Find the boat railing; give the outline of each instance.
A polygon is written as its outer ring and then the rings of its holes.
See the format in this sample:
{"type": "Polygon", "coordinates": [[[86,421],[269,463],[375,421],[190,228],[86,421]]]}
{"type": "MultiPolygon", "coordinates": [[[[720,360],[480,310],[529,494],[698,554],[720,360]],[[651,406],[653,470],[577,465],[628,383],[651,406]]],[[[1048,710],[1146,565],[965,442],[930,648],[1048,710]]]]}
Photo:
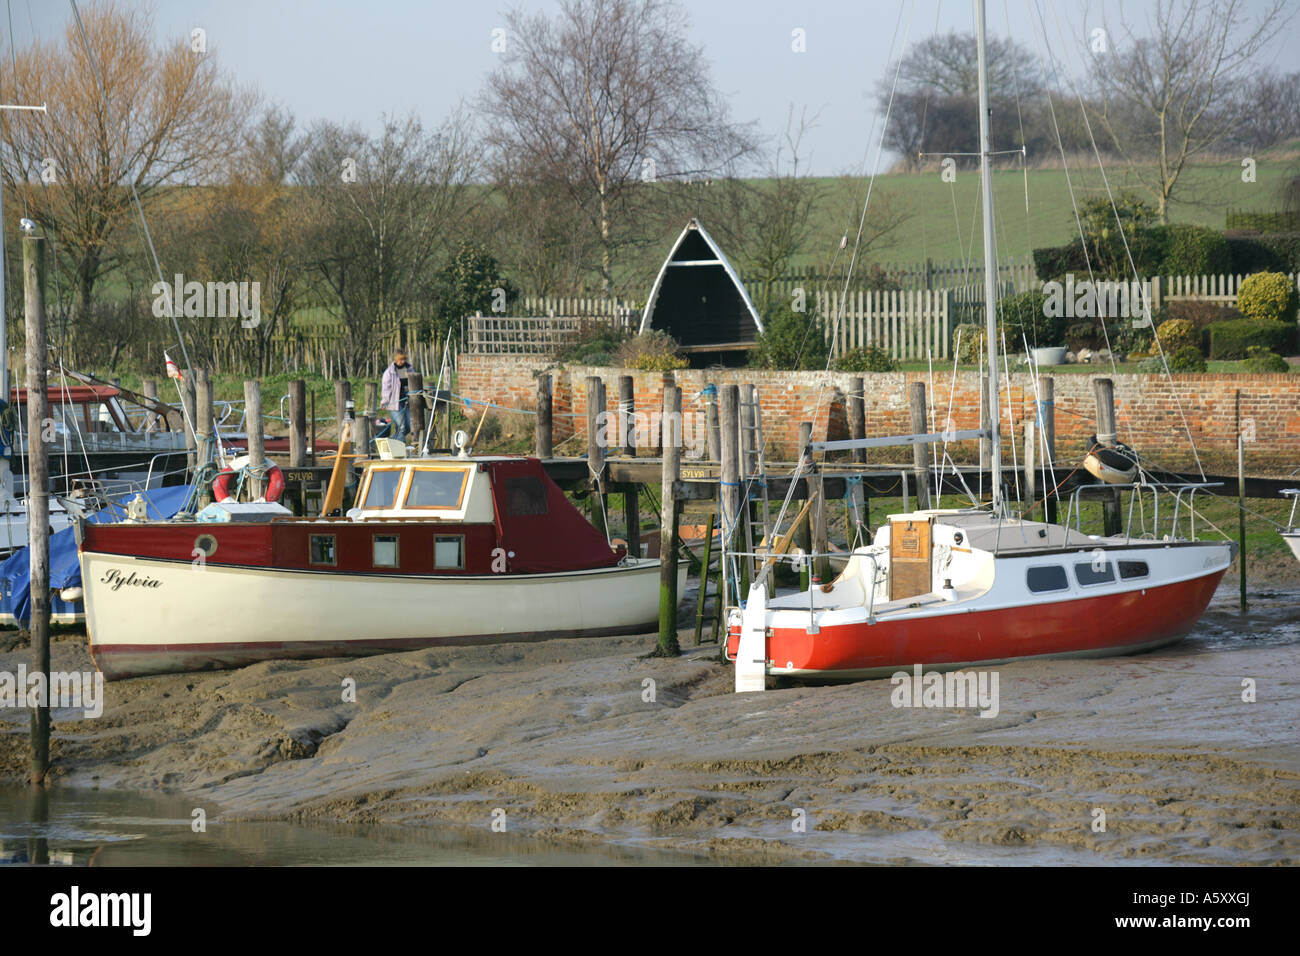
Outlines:
{"type": "MultiPolygon", "coordinates": [[[[807,633],[814,634],[819,632],[815,616],[815,590],[819,588],[825,593],[826,584],[821,582],[814,583],[811,568],[817,559],[837,556],[832,552],[814,551],[791,554],[776,554],[764,551],[747,552],[739,551],[728,551],[726,556],[733,557],[762,559],[766,562],[751,586],[764,585],[776,563],[789,562],[796,569],[805,562],[810,566],[810,582],[807,592],[809,619],[807,633]]],[[[877,555],[866,550],[854,550],[848,559],[860,558],[871,562],[873,570],[867,595],[868,624],[875,624],[874,604],[876,593],[876,586],[880,571],[877,555]]],[[[732,608],[725,608],[724,621],[726,612],[732,608]]],[[[743,610],[743,606],[736,609],[743,610]]]]}
{"type": "Polygon", "coordinates": [[[1160,516],[1161,494],[1174,496],[1168,536],[1169,541],[1180,539],[1179,530],[1184,511],[1188,516],[1188,539],[1196,540],[1196,513],[1193,499],[1197,492],[1208,488],[1221,487],[1221,482],[1156,483],[1140,481],[1129,483],[1078,485],[1071,494],[1064,526],[1081,534],[1082,494],[1132,491],[1123,536],[1129,541],[1133,540],[1135,510],[1141,523],[1140,528],[1145,528],[1144,511],[1139,509],[1142,495],[1150,493],[1152,501],[1152,521],[1150,534],[1141,529],[1136,536],[1139,540],[1160,540],[1160,516]]]}

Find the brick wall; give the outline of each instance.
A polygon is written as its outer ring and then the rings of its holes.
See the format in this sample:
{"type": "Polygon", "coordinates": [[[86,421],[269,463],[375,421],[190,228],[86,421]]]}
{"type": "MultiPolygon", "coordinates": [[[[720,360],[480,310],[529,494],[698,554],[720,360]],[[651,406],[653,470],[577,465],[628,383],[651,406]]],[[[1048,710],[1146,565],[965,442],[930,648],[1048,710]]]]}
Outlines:
{"type": "MultiPolygon", "coordinates": [[[[1150,461],[1173,470],[1195,471],[1187,429],[1207,471],[1236,472],[1235,394],[1241,391],[1241,413],[1248,439],[1253,422],[1254,439],[1246,444],[1248,473],[1285,475],[1300,467],[1300,374],[1252,375],[1209,374],[1173,376],[1099,375],[1074,373],[1054,375],[1058,460],[1077,464],[1095,427],[1093,378],[1110,377],[1114,382],[1118,436],[1135,447],[1150,461]]],[[[637,411],[661,409],[663,374],[590,366],[548,367],[535,357],[464,355],[459,358],[459,393],[466,397],[528,412],[536,409],[536,374],[546,368],[553,377],[554,440],[557,455],[582,455],[585,451],[586,377],[597,374],[605,380],[608,411],[617,410],[619,375],[633,376],[637,411]]],[[[700,391],[708,384],[755,384],[759,390],[770,460],[791,456],[800,422],[813,420],[815,439],[847,438],[846,396],[856,375],[847,373],[771,372],[744,369],[682,370],[673,375],[682,392],[688,442],[692,413],[705,413],[700,391]]],[[[908,383],[930,380],[925,373],[863,374],[867,436],[901,435],[910,432],[908,383]]],[[[950,416],[952,429],[979,428],[980,377],[974,372],[945,373],[936,369],[930,401],[933,412],[932,430],[942,430],[950,416]]],[[[1023,451],[1023,423],[1033,418],[1034,386],[1028,373],[1011,375],[1011,413],[1020,455],[1023,451]]],[[[873,461],[911,461],[906,448],[872,450],[873,461]]],[[[974,441],[949,446],[954,461],[978,460],[974,441]]],[[[1006,435],[1006,385],[1004,381],[1003,431],[1006,435]]]]}

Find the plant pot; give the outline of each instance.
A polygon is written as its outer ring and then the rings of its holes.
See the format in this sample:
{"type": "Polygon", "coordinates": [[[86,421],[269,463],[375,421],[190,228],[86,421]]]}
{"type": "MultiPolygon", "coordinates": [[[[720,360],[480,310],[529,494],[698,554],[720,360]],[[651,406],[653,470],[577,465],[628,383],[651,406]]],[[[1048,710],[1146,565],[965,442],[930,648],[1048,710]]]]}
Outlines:
{"type": "Polygon", "coordinates": [[[1064,364],[1067,351],[1067,347],[1042,347],[1032,349],[1033,362],[1038,366],[1056,366],[1064,364]]]}

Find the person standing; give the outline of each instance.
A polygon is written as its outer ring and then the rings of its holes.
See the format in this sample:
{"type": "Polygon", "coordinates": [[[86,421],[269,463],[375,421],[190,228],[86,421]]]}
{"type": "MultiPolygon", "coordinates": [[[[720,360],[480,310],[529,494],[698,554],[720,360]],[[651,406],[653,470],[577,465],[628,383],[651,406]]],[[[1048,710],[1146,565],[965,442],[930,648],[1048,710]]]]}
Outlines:
{"type": "Polygon", "coordinates": [[[386,369],[382,377],[381,388],[381,401],[384,408],[391,412],[394,426],[394,436],[404,441],[410,430],[409,375],[415,371],[408,361],[407,353],[400,349],[394,352],[392,362],[386,369]]]}

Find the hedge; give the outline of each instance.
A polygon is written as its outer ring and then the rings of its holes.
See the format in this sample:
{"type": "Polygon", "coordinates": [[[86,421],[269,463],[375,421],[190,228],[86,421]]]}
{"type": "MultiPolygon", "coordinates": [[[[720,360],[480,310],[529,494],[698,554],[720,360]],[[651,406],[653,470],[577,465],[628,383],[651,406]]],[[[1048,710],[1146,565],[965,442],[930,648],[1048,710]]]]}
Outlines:
{"type": "Polygon", "coordinates": [[[1245,358],[1250,347],[1260,347],[1279,354],[1289,354],[1295,343],[1295,327],[1286,323],[1242,319],[1215,323],[1209,326],[1210,344],[1210,358],[1220,360],[1232,360],[1245,358]]]}
{"type": "Polygon", "coordinates": [[[1300,272],[1300,233],[1279,233],[1280,234],[1243,237],[1228,237],[1227,241],[1231,257],[1231,273],[1244,275],[1260,271],[1291,273],[1300,272]]]}

